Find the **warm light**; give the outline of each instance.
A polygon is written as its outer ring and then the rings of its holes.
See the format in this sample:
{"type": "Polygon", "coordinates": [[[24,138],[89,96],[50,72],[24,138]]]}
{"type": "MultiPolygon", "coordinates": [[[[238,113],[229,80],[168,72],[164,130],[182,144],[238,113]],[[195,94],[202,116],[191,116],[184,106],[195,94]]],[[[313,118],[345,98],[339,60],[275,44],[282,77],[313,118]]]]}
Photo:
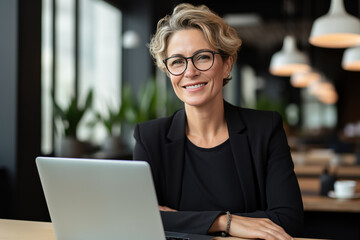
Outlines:
{"type": "Polygon", "coordinates": [[[350,71],[360,71],[360,45],[359,47],[355,47],[346,49],[344,52],[344,54],[342,60],[342,65],[343,69],[350,71]]]}
{"type": "Polygon", "coordinates": [[[310,84],[315,81],[320,81],[321,77],[322,76],[318,73],[313,71],[303,71],[299,72],[296,72],[291,75],[290,82],[293,87],[302,88],[306,87],[310,84]]]}
{"type": "Polygon", "coordinates": [[[300,71],[305,71],[309,69],[310,68],[308,65],[302,64],[286,64],[286,65],[278,67],[274,67],[270,68],[271,75],[272,74],[277,76],[281,76],[285,77],[290,76],[295,72],[300,71]]]}
{"type": "Polygon", "coordinates": [[[318,81],[310,84],[308,88],[309,93],[317,97],[319,101],[320,101],[326,104],[332,104],[336,103],[338,99],[338,95],[333,84],[329,82],[322,81],[318,81]]]}
{"type": "Polygon", "coordinates": [[[356,34],[337,33],[335,34],[329,34],[322,36],[311,38],[309,40],[312,45],[320,47],[329,48],[345,48],[349,47],[354,46],[360,43],[360,35],[356,34]]]}
{"type": "Polygon", "coordinates": [[[270,73],[277,76],[291,76],[294,72],[301,71],[306,71],[310,69],[309,62],[307,56],[298,50],[296,46],[295,38],[291,36],[286,36],[284,39],[283,46],[281,50],[273,55],[271,59],[270,66],[270,73]]]}
{"type": "Polygon", "coordinates": [[[336,91],[327,91],[329,92],[325,92],[318,96],[317,96],[320,101],[326,104],[335,104],[338,100],[338,93],[337,95],[336,91]]]}
{"type": "Polygon", "coordinates": [[[334,48],[344,48],[354,46],[360,44],[360,21],[355,17],[351,15],[346,12],[344,7],[343,0],[332,0],[329,12],[325,15],[317,19],[314,23],[311,32],[309,40],[311,44],[319,47],[334,48]]]}
{"type": "Polygon", "coordinates": [[[318,81],[320,82],[316,82],[309,85],[309,93],[314,95],[317,96],[318,96],[324,93],[325,92],[334,90],[334,88],[332,84],[328,82],[322,81],[318,81]]]}

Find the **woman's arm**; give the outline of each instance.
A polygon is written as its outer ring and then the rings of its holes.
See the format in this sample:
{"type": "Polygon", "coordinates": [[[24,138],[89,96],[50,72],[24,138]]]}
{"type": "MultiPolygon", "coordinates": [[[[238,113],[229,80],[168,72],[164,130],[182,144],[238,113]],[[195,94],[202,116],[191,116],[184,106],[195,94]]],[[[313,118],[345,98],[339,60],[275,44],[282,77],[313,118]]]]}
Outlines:
{"type": "MultiPolygon", "coordinates": [[[[229,235],[249,239],[263,239],[286,240],[290,240],[293,238],[285,232],[283,228],[274,223],[268,218],[258,218],[244,217],[235,215],[231,215],[230,220],[230,227],[228,233],[229,235]]],[[[214,222],[210,229],[209,228],[209,233],[214,232],[218,232],[225,231],[228,220],[226,215],[220,215],[214,222]]]]}
{"type": "Polygon", "coordinates": [[[268,140],[268,146],[264,153],[266,157],[265,179],[265,189],[267,208],[264,212],[260,211],[257,211],[249,215],[243,213],[242,216],[254,217],[266,217],[270,219],[275,223],[285,229],[285,231],[292,235],[296,235],[301,232],[303,225],[303,207],[301,194],[297,179],[294,170],[294,165],[291,156],[285,132],[283,128],[283,121],[279,113],[273,112],[271,120],[271,134],[268,140]]]}
{"type": "MultiPolygon", "coordinates": [[[[211,211],[196,212],[188,211],[178,211],[164,206],[160,206],[161,211],[161,215],[164,225],[166,231],[182,232],[200,234],[213,234],[226,231],[227,217],[223,212],[211,211]]],[[[286,240],[292,239],[292,237],[287,234],[282,227],[279,226],[267,218],[262,218],[244,217],[236,215],[232,215],[230,224],[229,235],[243,238],[252,239],[256,238],[263,239],[286,240]]]]}

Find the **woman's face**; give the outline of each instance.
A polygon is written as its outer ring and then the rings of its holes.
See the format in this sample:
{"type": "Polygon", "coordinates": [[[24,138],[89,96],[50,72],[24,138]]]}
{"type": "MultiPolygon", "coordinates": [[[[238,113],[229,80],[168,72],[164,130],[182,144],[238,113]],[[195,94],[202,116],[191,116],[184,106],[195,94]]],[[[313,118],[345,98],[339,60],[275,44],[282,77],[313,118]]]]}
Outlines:
{"type": "MultiPolygon", "coordinates": [[[[222,100],[223,96],[222,95],[223,79],[227,77],[230,72],[233,58],[229,57],[225,60],[222,59],[221,55],[215,53],[214,58],[214,64],[208,71],[201,71],[195,68],[191,60],[188,59],[187,69],[180,76],[175,76],[169,73],[168,74],[171,80],[173,88],[178,98],[188,105],[195,106],[203,106],[207,104],[211,104],[212,101],[222,100]]],[[[197,29],[187,29],[175,32],[169,39],[167,51],[167,57],[178,56],[189,57],[193,56],[196,52],[203,50],[217,51],[217,49],[213,49],[205,38],[203,33],[197,29]]]]}

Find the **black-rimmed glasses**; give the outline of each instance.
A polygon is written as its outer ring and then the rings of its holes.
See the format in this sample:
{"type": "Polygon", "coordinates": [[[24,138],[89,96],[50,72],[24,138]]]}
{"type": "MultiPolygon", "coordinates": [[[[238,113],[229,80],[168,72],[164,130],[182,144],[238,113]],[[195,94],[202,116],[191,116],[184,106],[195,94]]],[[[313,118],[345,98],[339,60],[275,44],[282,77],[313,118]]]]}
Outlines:
{"type": "Polygon", "coordinates": [[[177,76],[182,74],[186,71],[188,64],[188,59],[191,59],[192,63],[193,63],[194,67],[200,71],[206,71],[210,69],[213,65],[214,63],[214,55],[217,54],[221,54],[219,53],[214,51],[206,50],[204,51],[200,51],[196,53],[192,56],[191,57],[175,56],[169,57],[163,60],[164,63],[168,71],[173,75],[177,76]]]}

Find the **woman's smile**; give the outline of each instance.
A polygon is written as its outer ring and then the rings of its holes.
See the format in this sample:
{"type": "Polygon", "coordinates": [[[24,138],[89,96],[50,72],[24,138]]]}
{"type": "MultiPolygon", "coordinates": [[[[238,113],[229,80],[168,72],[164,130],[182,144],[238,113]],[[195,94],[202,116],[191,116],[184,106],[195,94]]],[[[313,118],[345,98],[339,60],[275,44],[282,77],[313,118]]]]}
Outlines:
{"type": "Polygon", "coordinates": [[[183,89],[184,87],[187,91],[192,92],[201,90],[205,87],[207,83],[199,83],[195,84],[189,84],[184,86],[183,89]]]}

